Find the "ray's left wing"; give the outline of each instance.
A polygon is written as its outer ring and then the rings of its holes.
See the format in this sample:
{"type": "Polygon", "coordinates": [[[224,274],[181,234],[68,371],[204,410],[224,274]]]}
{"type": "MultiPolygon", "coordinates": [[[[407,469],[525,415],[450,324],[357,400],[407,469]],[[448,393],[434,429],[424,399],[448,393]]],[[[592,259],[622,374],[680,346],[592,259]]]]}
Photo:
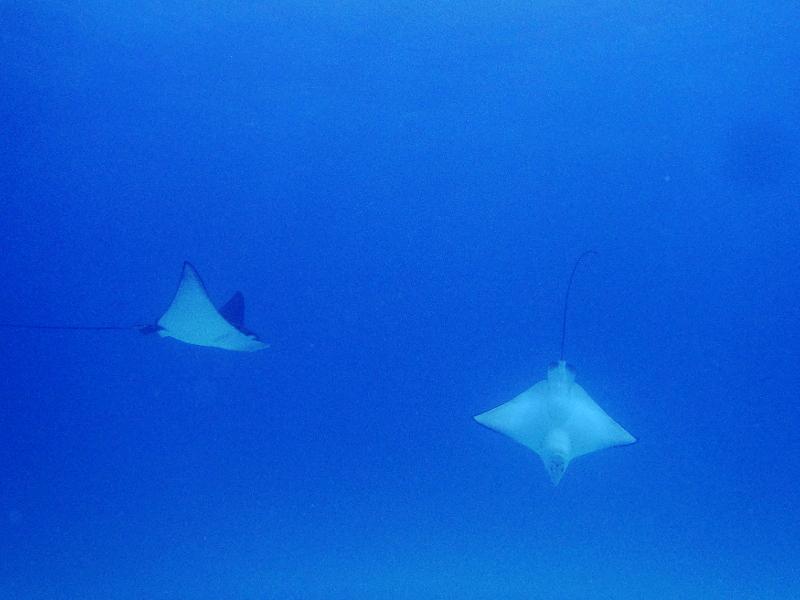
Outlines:
{"type": "Polygon", "coordinates": [[[570,438],[572,445],[572,458],[610,447],[635,443],[636,439],[614,420],[598,405],[591,398],[579,384],[573,383],[571,392],[572,402],[572,408],[569,419],[565,422],[565,428],[570,438]]]}

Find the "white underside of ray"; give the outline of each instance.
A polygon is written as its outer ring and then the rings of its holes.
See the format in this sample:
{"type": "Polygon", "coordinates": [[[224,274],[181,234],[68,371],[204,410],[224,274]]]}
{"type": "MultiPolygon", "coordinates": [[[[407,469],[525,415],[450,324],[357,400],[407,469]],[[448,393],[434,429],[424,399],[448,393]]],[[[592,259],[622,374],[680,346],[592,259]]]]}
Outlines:
{"type": "Polygon", "coordinates": [[[507,436],[537,453],[542,459],[554,483],[558,481],[572,459],[605,448],[633,443],[635,439],[596,404],[581,386],[574,382],[574,375],[563,361],[549,370],[547,379],[539,382],[510,401],[474,417],[478,422],[507,436]]]}
{"type": "Polygon", "coordinates": [[[265,348],[266,344],[239,330],[221,316],[209,298],[202,281],[196,271],[190,264],[185,263],[179,286],[171,305],[158,321],[160,327],[159,334],[163,337],[171,337],[189,344],[238,351],[253,351],[265,348]]]}

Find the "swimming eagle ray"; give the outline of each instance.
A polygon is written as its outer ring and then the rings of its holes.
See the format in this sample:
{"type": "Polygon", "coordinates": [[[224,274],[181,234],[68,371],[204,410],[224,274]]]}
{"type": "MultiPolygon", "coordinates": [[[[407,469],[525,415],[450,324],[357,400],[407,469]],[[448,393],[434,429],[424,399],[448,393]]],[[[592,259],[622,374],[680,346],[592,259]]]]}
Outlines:
{"type": "Polygon", "coordinates": [[[636,439],[606,413],[575,380],[575,371],[564,359],[564,347],[567,311],[572,283],[577,268],[583,258],[595,252],[587,250],[575,261],[568,285],[563,309],[560,359],[549,367],[546,379],[537,383],[509,401],[474,417],[478,423],[507,436],[538,454],[554,486],[558,484],[572,460],[580,456],[610,447],[635,443],[636,439]]]}
{"type": "Polygon", "coordinates": [[[189,344],[235,351],[256,351],[269,347],[256,334],[244,326],[244,298],[241,292],[236,292],[227,303],[217,310],[209,298],[206,288],[195,267],[185,260],[178,286],[172,301],[166,311],[155,323],[123,326],[117,325],[101,325],[97,326],[79,325],[25,324],[0,323],[0,327],[41,330],[102,331],[125,330],[136,330],[143,334],[157,333],[162,337],[170,337],[189,344]]]}

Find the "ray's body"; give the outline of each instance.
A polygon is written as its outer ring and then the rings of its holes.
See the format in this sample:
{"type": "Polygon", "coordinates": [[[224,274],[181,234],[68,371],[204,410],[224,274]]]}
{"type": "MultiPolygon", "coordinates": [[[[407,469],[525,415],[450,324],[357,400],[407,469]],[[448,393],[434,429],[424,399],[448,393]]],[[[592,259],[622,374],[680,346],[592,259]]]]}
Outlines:
{"type": "Polygon", "coordinates": [[[121,326],[107,325],[94,326],[86,325],[17,324],[2,323],[0,327],[39,330],[104,331],[136,330],[144,334],[158,333],[162,337],[170,337],[189,344],[238,351],[255,351],[269,347],[244,325],[244,297],[238,290],[218,311],[214,306],[197,271],[191,263],[184,262],[182,273],[175,295],[168,309],[155,324],[121,326]]]}
{"type": "Polygon", "coordinates": [[[563,359],[567,312],[572,281],[580,261],[594,252],[588,250],[578,258],[571,273],[564,303],[560,352],[560,360],[549,367],[546,380],[540,381],[511,400],[474,417],[477,422],[507,436],[537,453],[540,457],[554,485],[558,484],[571,461],[579,456],[609,447],[634,443],[636,439],[604,412],[575,380],[575,372],[563,359]]]}

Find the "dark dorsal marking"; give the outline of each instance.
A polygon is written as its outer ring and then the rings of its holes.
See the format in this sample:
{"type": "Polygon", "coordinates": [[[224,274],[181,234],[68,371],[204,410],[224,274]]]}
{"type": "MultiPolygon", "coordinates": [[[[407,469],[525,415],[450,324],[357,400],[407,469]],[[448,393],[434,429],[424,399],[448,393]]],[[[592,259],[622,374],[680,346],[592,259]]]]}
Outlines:
{"type": "Polygon", "coordinates": [[[243,295],[240,291],[236,291],[233,295],[219,310],[219,312],[226,321],[241,331],[245,330],[244,321],[244,317],[245,307],[243,295]]]}

